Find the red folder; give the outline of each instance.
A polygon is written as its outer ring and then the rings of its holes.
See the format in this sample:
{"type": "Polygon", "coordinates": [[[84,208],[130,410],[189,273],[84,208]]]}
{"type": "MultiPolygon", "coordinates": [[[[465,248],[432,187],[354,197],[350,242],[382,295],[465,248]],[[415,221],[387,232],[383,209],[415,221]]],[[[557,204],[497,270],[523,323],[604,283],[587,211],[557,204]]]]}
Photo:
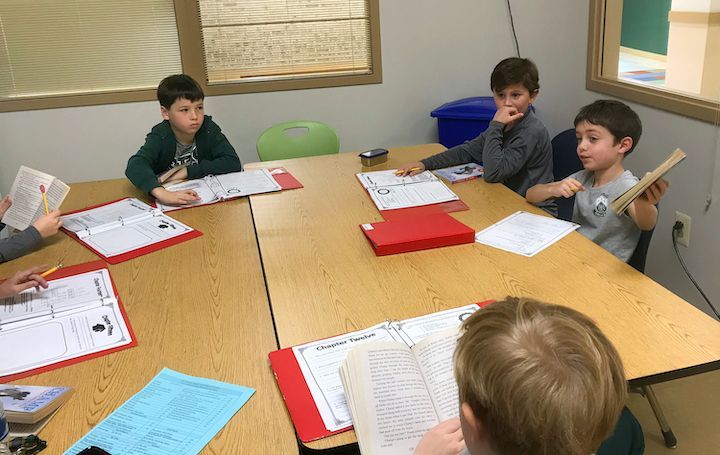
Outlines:
{"type": "Polygon", "coordinates": [[[456,220],[449,214],[441,214],[415,218],[404,218],[396,220],[360,225],[363,232],[370,242],[376,255],[380,256],[467,243],[473,243],[475,239],[475,230],[456,220]]]}
{"type": "Polygon", "coordinates": [[[282,190],[296,189],[304,187],[300,181],[299,181],[283,167],[277,167],[273,168],[268,169],[274,179],[282,188],[282,190]]]}
{"type": "MultiPolygon", "coordinates": [[[[117,291],[115,284],[110,274],[110,279],[114,295],[118,302],[118,307],[126,324],[131,339],[130,343],[101,351],[62,361],[49,365],[6,376],[0,376],[0,383],[5,383],[37,374],[102,356],[136,346],[138,345],[137,340],[117,291]]],[[[61,268],[46,277],[50,281],[75,275],[107,268],[105,262],[99,260],[90,262],[61,268]]]]}
{"type": "MultiPolygon", "coordinates": [[[[195,230],[191,231],[179,236],[168,239],[118,255],[110,257],[105,256],[80,239],[76,234],[64,228],[61,228],[68,236],[74,239],[100,257],[109,264],[117,264],[146,254],[189,240],[203,235],[201,231],[195,230]]],[[[68,212],[63,215],[66,215],[81,212],[117,202],[126,198],[119,199],[77,210],[68,212]]]]}
{"type": "MultiPolygon", "coordinates": [[[[291,347],[269,353],[269,359],[277,382],[299,438],[303,442],[309,442],[347,431],[352,427],[346,428],[335,431],[328,431],[325,426],[291,347]]],[[[481,308],[495,301],[493,300],[476,303],[481,308]]]]}

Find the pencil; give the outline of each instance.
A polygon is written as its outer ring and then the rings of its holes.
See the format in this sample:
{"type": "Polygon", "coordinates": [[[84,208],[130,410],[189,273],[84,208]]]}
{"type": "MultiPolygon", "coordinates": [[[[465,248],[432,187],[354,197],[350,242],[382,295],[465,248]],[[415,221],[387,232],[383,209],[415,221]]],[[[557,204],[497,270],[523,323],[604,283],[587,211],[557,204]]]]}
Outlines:
{"type": "Polygon", "coordinates": [[[45,277],[53,273],[59,269],[63,267],[63,265],[62,263],[58,263],[58,265],[49,269],[39,275],[44,278],[45,277]]]}
{"type": "MultiPolygon", "coordinates": [[[[414,167],[410,169],[409,168],[408,172],[420,171],[422,169],[418,167],[414,167]]],[[[395,171],[396,176],[397,175],[401,174],[405,171],[399,169],[395,171]]]]}
{"type": "Polygon", "coordinates": [[[44,185],[40,185],[40,191],[42,195],[44,204],[45,211],[46,215],[49,214],[49,209],[46,194],[44,185]]]}

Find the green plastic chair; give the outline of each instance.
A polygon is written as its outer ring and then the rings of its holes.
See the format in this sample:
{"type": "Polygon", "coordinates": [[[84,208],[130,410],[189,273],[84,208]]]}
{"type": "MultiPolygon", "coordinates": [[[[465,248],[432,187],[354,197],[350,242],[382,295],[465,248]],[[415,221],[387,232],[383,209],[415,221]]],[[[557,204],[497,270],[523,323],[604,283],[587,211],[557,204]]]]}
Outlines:
{"type": "Polygon", "coordinates": [[[313,121],[290,121],[275,125],[263,132],[258,139],[256,144],[258,155],[261,161],[275,160],[333,154],[338,153],[340,148],[339,140],[336,132],[329,126],[321,122],[313,121]]]}

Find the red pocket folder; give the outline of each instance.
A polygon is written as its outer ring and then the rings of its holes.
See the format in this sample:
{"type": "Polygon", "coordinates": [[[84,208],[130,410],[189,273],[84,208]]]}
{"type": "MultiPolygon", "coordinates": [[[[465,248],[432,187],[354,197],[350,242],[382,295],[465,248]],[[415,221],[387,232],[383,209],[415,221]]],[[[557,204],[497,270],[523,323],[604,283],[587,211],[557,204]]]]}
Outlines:
{"type": "MultiPolygon", "coordinates": [[[[63,228],[61,228],[68,236],[77,241],[107,262],[114,265],[152,252],[204,235],[201,232],[195,229],[182,235],[168,239],[118,255],[110,257],[105,256],[93,248],[88,244],[79,238],[75,233],[63,228]]],[[[119,199],[77,210],[64,213],[66,215],[81,212],[117,202],[126,198],[119,199]]]]}
{"type": "MultiPolygon", "coordinates": [[[[30,376],[95,358],[126,349],[137,346],[137,340],[117,291],[115,284],[111,275],[110,280],[115,297],[118,303],[118,307],[127,327],[131,339],[130,343],[120,346],[113,347],[105,350],[62,361],[52,364],[10,375],[0,376],[0,383],[5,383],[30,376]]],[[[64,267],[54,272],[46,278],[50,281],[75,275],[102,269],[107,267],[105,262],[99,260],[91,262],[64,267]]]]}
{"type": "Polygon", "coordinates": [[[273,168],[269,168],[268,170],[271,174],[273,178],[282,188],[282,190],[296,189],[304,187],[300,181],[299,181],[283,167],[277,167],[273,168]],[[283,172],[272,173],[273,171],[277,171],[279,170],[283,172]]]}
{"type": "Polygon", "coordinates": [[[456,220],[448,214],[443,213],[429,216],[413,218],[403,218],[396,220],[360,225],[363,232],[369,240],[374,251],[377,256],[387,255],[467,243],[473,243],[475,239],[475,231],[470,227],[456,220]]]}

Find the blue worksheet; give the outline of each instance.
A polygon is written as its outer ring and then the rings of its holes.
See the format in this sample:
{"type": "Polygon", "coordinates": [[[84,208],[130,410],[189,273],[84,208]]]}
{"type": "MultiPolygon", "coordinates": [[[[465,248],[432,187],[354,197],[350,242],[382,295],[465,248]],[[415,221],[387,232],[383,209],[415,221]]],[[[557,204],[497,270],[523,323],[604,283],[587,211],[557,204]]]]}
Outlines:
{"type": "Polygon", "coordinates": [[[185,375],[169,369],[164,368],[139,392],[132,397],[67,450],[64,454],[73,455],[90,446],[97,446],[115,455],[197,454],[249,399],[255,391],[254,389],[213,380],[185,375]]]}

